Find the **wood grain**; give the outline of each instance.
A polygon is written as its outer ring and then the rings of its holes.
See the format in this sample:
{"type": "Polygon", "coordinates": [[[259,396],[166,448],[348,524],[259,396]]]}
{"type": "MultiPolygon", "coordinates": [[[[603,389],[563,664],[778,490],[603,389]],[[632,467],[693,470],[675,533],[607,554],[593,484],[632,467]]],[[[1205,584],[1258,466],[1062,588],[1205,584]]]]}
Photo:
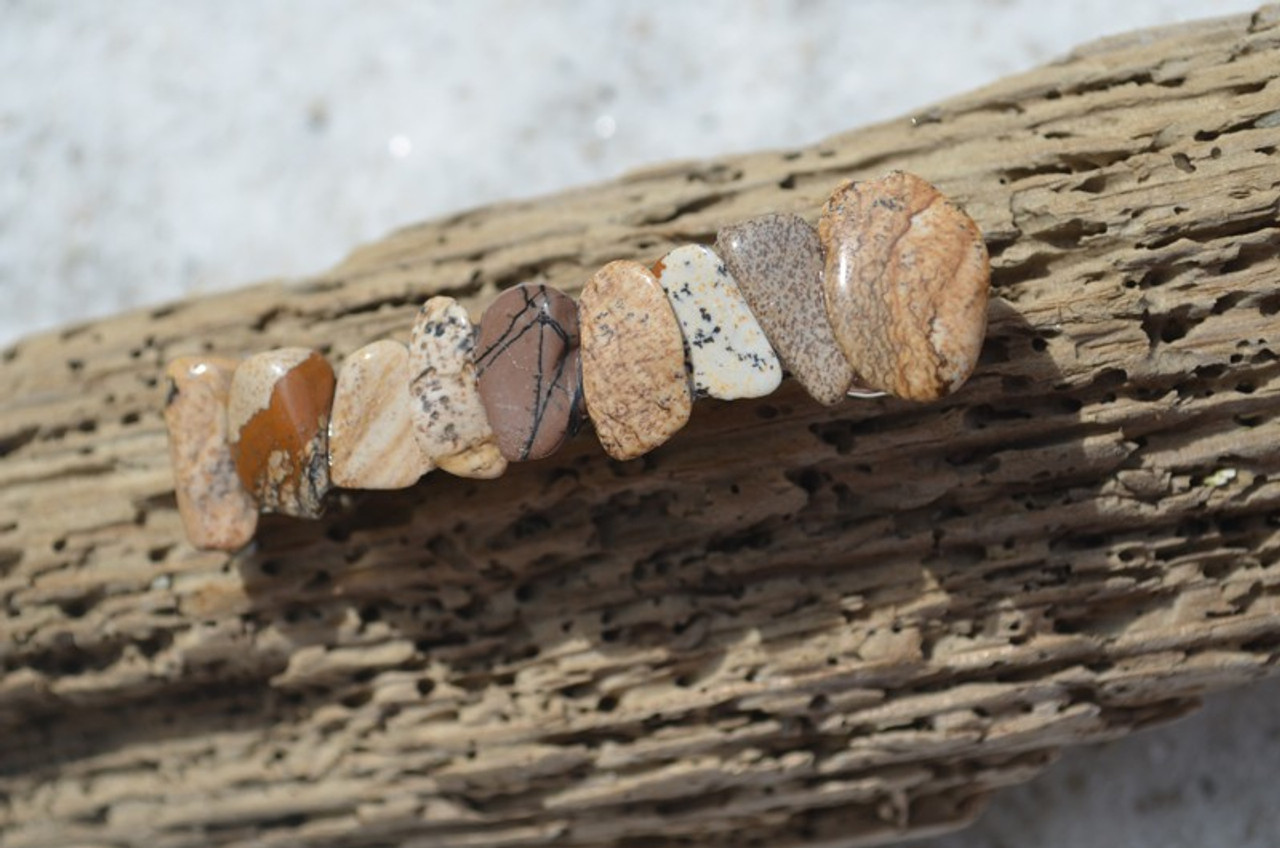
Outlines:
{"type": "Polygon", "coordinates": [[[1270,674],[1280,653],[1280,301],[1279,8],[1097,43],[1053,64],[896,120],[800,149],[665,166],[555,197],[492,206],[409,228],[356,251],[331,273],[133,313],[24,340],[0,356],[0,845],[65,845],[802,846],[871,844],[955,827],[975,816],[991,789],[1035,776],[1062,746],[1115,737],[1194,709],[1200,694],[1270,674]],[[609,259],[653,261],[682,241],[711,242],[720,226],[769,211],[795,211],[811,222],[839,179],[876,176],[894,167],[918,173],[958,200],[984,229],[995,272],[988,338],[974,378],[957,394],[931,406],[884,400],[821,408],[790,382],[767,400],[698,404],[689,428],[637,463],[610,462],[590,437],[492,482],[433,475],[407,492],[344,494],[320,523],[265,518],[256,547],[232,558],[189,549],[176,512],[162,425],[164,362],[186,352],[244,355],[276,345],[319,345],[336,361],[377,337],[406,338],[418,304],[433,293],[459,297],[476,316],[499,289],[533,278],[572,292],[609,259]]]}

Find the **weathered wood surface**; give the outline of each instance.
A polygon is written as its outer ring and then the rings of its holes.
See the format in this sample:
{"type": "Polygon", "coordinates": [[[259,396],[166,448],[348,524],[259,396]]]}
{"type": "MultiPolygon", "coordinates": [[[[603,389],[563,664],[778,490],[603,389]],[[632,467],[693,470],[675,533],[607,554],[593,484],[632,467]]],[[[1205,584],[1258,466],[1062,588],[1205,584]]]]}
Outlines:
{"type": "Polygon", "coordinates": [[[491,207],[408,229],[358,251],[334,271],[297,284],[271,284],[31,338],[4,353],[0,370],[0,845],[573,845],[859,845],[956,826],[975,815],[990,789],[1035,776],[1061,746],[1117,736],[1192,709],[1201,693],[1268,674],[1280,654],[1280,227],[1280,9],[1095,44],[1063,61],[900,119],[798,150],[663,167],[560,196],[491,207]],[[991,331],[977,374],[956,397],[926,407],[885,400],[820,409],[791,385],[765,401],[699,405],[690,428],[643,462],[611,463],[588,436],[558,456],[485,483],[433,475],[407,493],[346,495],[322,523],[267,521],[256,548],[233,558],[192,552],[182,540],[165,457],[160,370],[170,356],[208,349],[240,355],[275,345],[322,345],[335,359],[386,333],[403,337],[422,298],[446,290],[478,312],[499,287],[535,277],[574,291],[605,260],[658,257],[677,242],[711,240],[720,225],[773,209],[813,217],[838,178],[876,175],[893,166],[921,173],[963,203],[985,229],[995,266],[991,331]]]}

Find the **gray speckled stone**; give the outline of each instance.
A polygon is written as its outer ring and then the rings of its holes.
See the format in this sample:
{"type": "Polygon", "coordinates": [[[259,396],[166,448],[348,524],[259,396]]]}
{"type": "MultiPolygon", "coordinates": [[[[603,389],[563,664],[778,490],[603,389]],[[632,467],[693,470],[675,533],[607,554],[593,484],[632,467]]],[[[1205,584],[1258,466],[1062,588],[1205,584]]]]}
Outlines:
{"type": "Polygon", "coordinates": [[[718,235],[716,247],[784,366],[818,402],[829,406],[843,400],[856,377],[834,336],[825,307],[822,284],[824,260],[817,232],[802,219],[794,214],[770,214],[723,228],[718,235]]]}

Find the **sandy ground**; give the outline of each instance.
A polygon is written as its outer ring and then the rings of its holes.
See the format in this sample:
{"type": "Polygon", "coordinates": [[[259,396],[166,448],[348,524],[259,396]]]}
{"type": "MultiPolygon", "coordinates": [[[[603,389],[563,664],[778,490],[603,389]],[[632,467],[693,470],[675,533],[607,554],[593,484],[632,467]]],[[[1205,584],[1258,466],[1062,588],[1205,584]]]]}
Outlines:
{"type": "MultiPolygon", "coordinates": [[[[0,313],[0,345],[31,331],[261,279],[320,271],[357,244],[408,222],[485,203],[607,178],[650,162],[761,148],[799,146],[866,122],[907,114],[932,101],[1058,56],[1076,44],[1126,29],[1253,9],[1255,2],[1196,0],[1075,0],[916,0],[567,3],[280,0],[272,3],[0,0],[0,287],[10,305],[0,313]]],[[[1218,697],[1196,718],[1102,748],[1072,752],[1042,779],[1003,794],[980,823],[964,834],[932,842],[937,846],[1273,846],[1279,844],[1280,680],[1218,697]]]]}

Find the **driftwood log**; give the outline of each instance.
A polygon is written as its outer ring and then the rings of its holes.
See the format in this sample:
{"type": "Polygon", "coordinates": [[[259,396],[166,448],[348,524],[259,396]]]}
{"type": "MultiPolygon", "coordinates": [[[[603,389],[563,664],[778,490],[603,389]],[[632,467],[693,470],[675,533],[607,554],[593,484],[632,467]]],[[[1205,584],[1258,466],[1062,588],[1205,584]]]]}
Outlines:
{"type": "Polygon", "coordinates": [[[0,362],[0,845],[801,846],[869,844],[956,827],[976,815],[991,790],[1038,774],[1062,746],[1119,736],[1193,710],[1201,693],[1265,676],[1280,657],[1280,6],[1251,15],[1101,41],[1059,62],[900,119],[799,150],[670,165],[553,197],[493,206],[407,229],[359,250],[328,274],[133,313],[21,341],[0,362]],[[761,402],[700,403],[690,427],[642,462],[609,462],[591,437],[490,483],[432,475],[408,492],[340,494],[324,522],[265,521],[256,546],[234,557],[194,552],[182,541],[161,421],[163,363],[190,351],[242,354],[278,345],[318,345],[336,361],[370,339],[406,334],[417,304],[434,291],[459,296],[476,315],[499,288],[534,277],[573,291],[607,259],[655,259],[675,243],[711,240],[719,226],[771,210],[794,210],[812,219],[839,178],[875,176],[893,167],[919,172],[959,200],[982,226],[995,259],[990,332],[976,376],[953,398],[928,406],[879,399],[820,409],[791,384],[761,402]]]}

